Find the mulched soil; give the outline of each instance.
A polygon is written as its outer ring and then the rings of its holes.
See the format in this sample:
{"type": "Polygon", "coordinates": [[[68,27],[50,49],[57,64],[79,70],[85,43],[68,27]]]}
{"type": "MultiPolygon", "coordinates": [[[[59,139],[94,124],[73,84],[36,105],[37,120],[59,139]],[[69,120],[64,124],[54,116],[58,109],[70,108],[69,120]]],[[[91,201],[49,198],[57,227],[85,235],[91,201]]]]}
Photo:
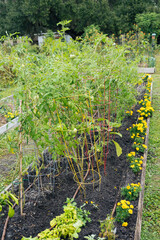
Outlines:
{"type": "MultiPolygon", "coordinates": [[[[115,136],[115,140],[119,143],[122,148],[122,155],[118,158],[116,155],[115,147],[110,143],[109,152],[107,159],[106,174],[105,176],[103,167],[101,167],[101,185],[95,185],[94,190],[91,184],[86,187],[86,198],[84,198],[83,193],[79,192],[75,200],[80,207],[85,201],[89,201],[85,208],[90,211],[92,221],[85,226],[80,233],[78,239],[80,240],[84,239],[84,236],[94,234],[98,235],[100,231],[100,220],[104,220],[107,215],[111,213],[115,203],[121,199],[119,192],[120,188],[127,185],[129,183],[136,183],[140,181],[140,174],[135,175],[129,167],[129,164],[126,159],[126,154],[133,150],[132,147],[133,140],[130,139],[130,133],[125,129],[137,121],[137,113],[136,111],[138,107],[135,107],[134,114],[125,118],[121,127],[120,128],[120,132],[123,137],[115,136]],[[95,208],[91,201],[92,201],[99,207],[95,208]]],[[[72,198],[77,188],[77,184],[73,181],[73,174],[69,171],[65,171],[56,177],[54,193],[49,189],[42,192],[38,193],[35,188],[32,188],[26,193],[24,210],[25,216],[21,217],[19,207],[16,207],[15,212],[15,216],[11,219],[9,221],[5,240],[20,240],[23,236],[27,237],[31,236],[34,237],[43,230],[50,227],[49,223],[55,216],[60,215],[63,211],[63,206],[67,198],[72,198]]],[[[138,200],[131,202],[135,206],[134,213],[128,221],[128,228],[122,227],[120,223],[116,223],[116,240],[130,240],[134,239],[134,234],[137,215],[137,206],[138,200]]],[[[5,221],[5,216],[0,219],[0,237],[2,234],[3,228],[5,221]]],[[[27,180],[25,184],[27,188],[27,180]]]]}

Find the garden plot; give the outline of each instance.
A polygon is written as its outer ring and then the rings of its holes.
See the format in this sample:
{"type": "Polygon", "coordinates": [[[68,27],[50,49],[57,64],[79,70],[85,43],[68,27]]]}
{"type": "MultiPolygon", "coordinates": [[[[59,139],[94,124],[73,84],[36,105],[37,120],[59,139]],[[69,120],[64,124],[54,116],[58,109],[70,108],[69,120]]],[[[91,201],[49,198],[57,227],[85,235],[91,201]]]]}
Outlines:
{"type": "MultiPolygon", "coordinates": [[[[138,190],[143,161],[143,154],[146,149],[144,142],[147,125],[146,120],[153,112],[149,95],[152,78],[146,74],[145,79],[139,79],[136,65],[138,60],[129,59],[128,46],[115,46],[112,40],[101,34],[96,33],[94,40],[90,45],[88,37],[81,42],[72,42],[67,46],[65,42],[48,40],[47,44],[42,47],[39,54],[25,52],[21,56],[11,53],[11,58],[17,57],[14,69],[19,77],[21,86],[17,97],[22,104],[21,108],[19,133],[20,137],[18,141],[19,147],[23,139],[32,138],[38,152],[38,156],[35,162],[33,172],[28,168],[28,174],[24,175],[20,172],[20,181],[16,184],[21,186],[20,194],[22,195],[22,183],[25,190],[20,199],[20,207],[21,217],[19,213],[19,206],[15,210],[15,216],[9,222],[6,238],[11,239],[29,239],[61,238],[70,239],[76,238],[83,239],[87,235],[93,235],[107,238],[111,234],[118,239],[133,239],[136,221],[137,203],[135,199],[135,191],[138,198],[138,190]],[[64,232],[58,222],[58,217],[63,218],[66,213],[62,214],[66,199],[74,197],[79,207],[85,203],[86,211],[75,208],[75,204],[70,200],[64,210],[72,208],[75,218],[70,218],[63,224],[71,223],[64,232]],[[126,193],[132,196],[131,200],[121,198],[121,187],[133,190],[126,193]],[[43,153],[43,149],[48,149],[49,159],[47,164],[43,153]],[[140,107],[136,104],[139,97],[143,98],[140,107]],[[88,219],[88,209],[91,213],[91,223],[87,223],[88,219]],[[106,224],[111,221],[111,228],[108,233],[106,224]],[[99,220],[103,220],[102,229],[99,228],[99,220]],[[141,85],[139,94],[137,90],[137,84],[141,85]],[[141,94],[146,88],[145,98],[141,94]],[[26,203],[23,208],[23,202],[25,198],[26,203]],[[45,167],[49,166],[49,172],[45,167]],[[51,227],[48,225],[51,220],[51,227]]],[[[19,164],[22,165],[23,155],[20,149],[19,154],[19,164]]],[[[2,226],[5,218],[1,218],[2,226]]]]}

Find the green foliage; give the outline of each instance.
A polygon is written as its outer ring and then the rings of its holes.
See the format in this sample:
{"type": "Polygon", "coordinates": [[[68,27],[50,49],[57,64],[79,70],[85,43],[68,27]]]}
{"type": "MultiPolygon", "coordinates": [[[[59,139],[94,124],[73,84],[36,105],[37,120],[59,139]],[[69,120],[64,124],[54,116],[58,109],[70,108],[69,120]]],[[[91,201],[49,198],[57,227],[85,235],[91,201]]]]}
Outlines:
{"type": "Polygon", "coordinates": [[[115,233],[114,229],[115,231],[115,227],[114,225],[115,219],[109,215],[108,215],[105,220],[100,222],[101,231],[100,236],[104,238],[105,240],[107,236],[107,239],[109,240],[115,240],[116,236],[115,233]]]}
{"type": "MultiPolygon", "coordinates": [[[[39,151],[39,156],[44,148],[51,146],[54,153],[55,158],[61,155],[66,156],[74,174],[73,161],[76,163],[79,172],[83,172],[84,166],[86,159],[83,153],[87,145],[89,155],[94,154],[98,164],[99,156],[103,158],[103,148],[106,142],[101,140],[103,138],[101,129],[102,125],[105,132],[109,131],[109,134],[120,134],[115,131],[110,131],[109,127],[118,128],[124,116],[124,111],[132,106],[136,101],[136,97],[135,86],[138,82],[137,65],[137,59],[127,62],[128,58],[125,51],[129,52],[127,44],[123,46],[114,45],[114,41],[92,27],[91,26],[93,39],[85,38],[80,41],[73,41],[67,43],[61,39],[56,40],[51,37],[47,37],[45,42],[38,54],[32,47],[28,38],[17,39],[20,43],[10,48],[9,54],[2,48],[3,59],[1,63],[10,61],[12,64],[12,70],[16,77],[14,78],[17,84],[18,88],[16,95],[16,100],[22,100],[22,115],[18,117],[23,126],[23,131],[24,137],[33,139],[39,151]],[[87,137],[90,132],[99,134],[94,134],[94,142],[92,147],[87,141],[87,137]],[[108,110],[107,103],[109,98],[111,99],[110,104],[110,109],[108,110]],[[105,115],[103,109],[106,108],[105,115]],[[100,105],[103,101],[104,106],[100,105]],[[112,119],[109,119],[108,113],[112,119]],[[98,156],[97,152],[101,152],[98,156]]],[[[62,29],[60,32],[63,35],[66,29],[66,25],[71,21],[61,21],[62,29]]],[[[121,149],[118,143],[114,142],[118,157],[121,153],[121,149]]]]}
{"type": "Polygon", "coordinates": [[[160,55],[156,55],[156,69],[157,69],[156,73],[152,76],[154,80],[153,87],[153,93],[152,91],[153,100],[152,104],[155,111],[152,118],[150,120],[150,129],[149,138],[148,151],[146,171],[145,182],[145,190],[144,195],[143,212],[142,221],[141,240],[155,240],[159,239],[160,233],[160,213],[159,209],[160,203],[160,174],[159,176],[160,168],[160,146],[159,142],[160,138],[160,127],[159,120],[160,122],[159,107],[160,97],[159,93],[160,89],[160,77],[159,73],[160,65],[160,55]]]}
{"type": "Polygon", "coordinates": [[[118,157],[122,154],[122,149],[118,143],[116,141],[112,140],[116,148],[116,152],[118,157]]]}
{"type": "Polygon", "coordinates": [[[150,34],[155,33],[156,33],[158,36],[160,32],[159,28],[160,20],[159,21],[160,17],[160,14],[155,12],[148,12],[146,13],[138,14],[136,15],[136,19],[135,19],[137,24],[141,29],[141,30],[147,34],[150,33],[150,34]]]}
{"type": "Polygon", "coordinates": [[[14,210],[12,206],[13,206],[12,201],[11,203],[10,199],[18,205],[18,200],[12,193],[8,192],[4,193],[1,193],[0,196],[0,216],[2,211],[3,206],[7,205],[9,209],[8,211],[8,215],[10,218],[14,216],[14,210]]]}
{"type": "Polygon", "coordinates": [[[138,144],[135,142],[134,141],[133,148],[133,149],[140,153],[144,153],[145,149],[147,149],[147,146],[144,144],[140,145],[138,142],[138,144]]]}
{"type": "Polygon", "coordinates": [[[136,184],[132,183],[129,185],[129,183],[126,187],[122,187],[121,190],[121,195],[127,200],[132,201],[137,199],[140,191],[141,191],[141,187],[140,183],[136,184]]]}
{"type": "Polygon", "coordinates": [[[131,214],[133,214],[133,210],[134,206],[129,204],[131,203],[130,202],[125,200],[121,200],[121,201],[117,203],[116,212],[116,221],[123,223],[124,221],[128,219],[131,214]]]}
{"type": "MultiPolygon", "coordinates": [[[[96,235],[95,234],[91,234],[91,235],[86,236],[83,238],[90,240],[95,240],[96,235]]],[[[97,240],[105,240],[105,238],[101,237],[103,238],[99,237],[98,236],[97,240]]]]}
{"type": "Polygon", "coordinates": [[[49,229],[47,229],[42,232],[38,234],[38,238],[27,238],[23,237],[22,240],[31,239],[54,239],[59,240],[63,238],[66,239],[66,238],[71,239],[78,238],[78,234],[81,230],[81,227],[85,225],[89,219],[90,222],[90,219],[88,218],[89,212],[85,210],[82,210],[82,207],[80,208],[77,207],[75,202],[73,202],[73,199],[67,199],[67,205],[64,206],[64,213],[63,213],[55,218],[50,222],[51,228],[49,229]]]}
{"type": "Polygon", "coordinates": [[[128,1],[124,0],[119,1],[101,0],[94,1],[92,0],[82,0],[84,1],[71,0],[65,1],[67,0],[39,0],[35,1],[27,0],[21,1],[23,0],[8,0],[6,1],[0,0],[0,6],[1,12],[0,19],[1,23],[0,30],[0,35],[4,35],[6,31],[13,33],[17,31],[23,35],[30,34],[32,37],[34,33],[39,33],[48,29],[56,30],[56,25],[59,21],[68,19],[67,20],[71,19],[72,21],[70,28],[73,35],[78,35],[83,33],[85,28],[93,24],[99,26],[101,31],[108,34],[113,34],[114,32],[117,36],[121,30],[124,33],[128,32],[132,27],[135,22],[135,17],[138,22],[145,30],[149,28],[148,23],[153,27],[151,28],[158,30],[157,26],[158,20],[157,18],[159,13],[159,4],[154,2],[154,5],[151,0],[145,1],[140,0],[138,1],[132,0],[128,1]],[[141,21],[146,17],[147,21],[141,21]]]}

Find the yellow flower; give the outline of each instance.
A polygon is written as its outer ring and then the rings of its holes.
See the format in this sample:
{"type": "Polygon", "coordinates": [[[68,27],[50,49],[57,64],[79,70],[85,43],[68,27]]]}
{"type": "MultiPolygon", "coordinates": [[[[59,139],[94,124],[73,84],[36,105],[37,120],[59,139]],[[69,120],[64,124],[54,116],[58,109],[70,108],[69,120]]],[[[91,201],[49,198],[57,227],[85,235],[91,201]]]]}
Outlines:
{"type": "Polygon", "coordinates": [[[128,225],[128,223],[127,222],[123,222],[122,225],[123,227],[127,227],[128,225]]]}
{"type": "Polygon", "coordinates": [[[91,201],[91,205],[92,204],[95,202],[91,201]]]}
{"type": "Polygon", "coordinates": [[[122,204],[119,202],[118,201],[117,206],[120,206],[122,204]]]}
{"type": "Polygon", "coordinates": [[[137,152],[139,149],[139,147],[136,147],[137,152]]]}
{"type": "Polygon", "coordinates": [[[132,205],[130,205],[130,208],[133,209],[135,207],[132,205]]]}
{"type": "Polygon", "coordinates": [[[146,149],[147,149],[147,146],[144,144],[141,145],[146,149]]]}
{"type": "Polygon", "coordinates": [[[133,193],[129,192],[130,195],[133,193]]]}
{"type": "Polygon", "coordinates": [[[12,147],[10,151],[12,155],[13,153],[14,155],[14,151],[12,147]]]}
{"type": "Polygon", "coordinates": [[[130,207],[125,204],[124,205],[123,203],[122,208],[125,209],[129,208],[130,207]]]}
{"type": "Polygon", "coordinates": [[[126,188],[129,190],[130,188],[129,184],[126,188]]]}
{"type": "Polygon", "coordinates": [[[133,210],[131,209],[130,209],[127,211],[131,214],[133,214],[133,210]]]}

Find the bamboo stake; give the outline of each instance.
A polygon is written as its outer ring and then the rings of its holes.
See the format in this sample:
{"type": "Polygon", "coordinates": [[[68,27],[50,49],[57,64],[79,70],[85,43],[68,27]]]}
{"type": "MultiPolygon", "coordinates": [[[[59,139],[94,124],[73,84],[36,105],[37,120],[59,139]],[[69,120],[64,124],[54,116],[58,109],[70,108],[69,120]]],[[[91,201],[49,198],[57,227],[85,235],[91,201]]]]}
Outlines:
{"type": "MultiPolygon", "coordinates": [[[[22,123],[20,123],[19,132],[19,174],[20,178],[19,176],[20,180],[20,213],[22,217],[24,215],[23,210],[23,182],[22,171],[23,173],[22,166],[22,160],[23,156],[22,151],[22,123]]],[[[20,106],[19,113],[22,114],[22,100],[20,100],[20,106]]]]}

